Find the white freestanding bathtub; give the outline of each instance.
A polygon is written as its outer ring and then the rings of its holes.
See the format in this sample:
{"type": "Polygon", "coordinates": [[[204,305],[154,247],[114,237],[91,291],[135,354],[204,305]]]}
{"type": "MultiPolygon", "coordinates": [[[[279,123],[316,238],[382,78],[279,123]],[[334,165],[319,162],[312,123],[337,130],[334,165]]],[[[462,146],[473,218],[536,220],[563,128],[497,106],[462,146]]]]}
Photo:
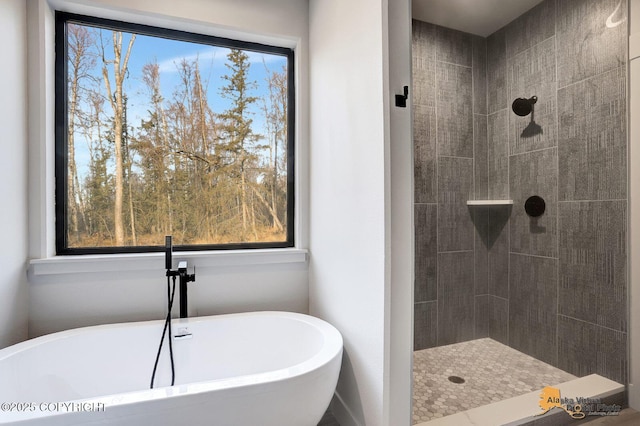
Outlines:
{"type": "Polygon", "coordinates": [[[279,312],[257,312],[173,320],[173,334],[187,336],[172,339],[176,373],[175,385],[171,387],[171,371],[166,337],[153,389],[148,389],[164,321],[155,321],[96,326],[60,332],[26,341],[0,350],[0,425],[141,425],[316,426],[327,407],[334,392],[341,364],[342,337],[336,329],[322,320],[302,314],[279,312]]]}

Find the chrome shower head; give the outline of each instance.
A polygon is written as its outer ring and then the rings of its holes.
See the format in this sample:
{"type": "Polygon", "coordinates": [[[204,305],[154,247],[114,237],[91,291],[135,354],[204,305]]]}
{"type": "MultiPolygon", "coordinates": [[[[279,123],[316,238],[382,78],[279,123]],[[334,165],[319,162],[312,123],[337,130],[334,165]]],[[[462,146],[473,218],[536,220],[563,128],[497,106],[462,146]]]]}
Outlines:
{"type": "Polygon", "coordinates": [[[515,99],[512,104],[512,109],[515,114],[519,116],[525,116],[531,113],[533,109],[533,104],[537,103],[537,97],[533,95],[530,99],[520,98],[515,99]]]}

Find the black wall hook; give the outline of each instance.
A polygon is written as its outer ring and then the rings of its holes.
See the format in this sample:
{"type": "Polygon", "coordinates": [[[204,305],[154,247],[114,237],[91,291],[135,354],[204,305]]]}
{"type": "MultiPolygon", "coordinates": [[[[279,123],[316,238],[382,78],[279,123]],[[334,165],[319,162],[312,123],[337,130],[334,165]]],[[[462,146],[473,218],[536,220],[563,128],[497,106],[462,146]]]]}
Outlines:
{"type": "Polygon", "coordinates": [[[408,98],[408,86],[404,86],[404,94],[402,95],[395,94],[395,103],[396,107],[400,107],[405,108],[406,106],[406,101],[408,98]]]}

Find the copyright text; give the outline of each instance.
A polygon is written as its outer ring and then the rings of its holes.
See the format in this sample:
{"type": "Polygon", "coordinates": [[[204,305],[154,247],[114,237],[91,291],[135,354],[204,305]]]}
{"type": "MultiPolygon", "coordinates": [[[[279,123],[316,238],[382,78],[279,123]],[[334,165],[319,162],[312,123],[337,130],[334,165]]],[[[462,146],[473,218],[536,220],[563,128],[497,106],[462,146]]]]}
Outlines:
{"type": "Polygon", "coordinates": [[[44,412],[94,412],[105,411],[105,407],[104,403],[96,402],[42,402],[38,403],[34,402],[2,402],[0,405],[0,412],[33,412],[37,411],[44,412]]]}

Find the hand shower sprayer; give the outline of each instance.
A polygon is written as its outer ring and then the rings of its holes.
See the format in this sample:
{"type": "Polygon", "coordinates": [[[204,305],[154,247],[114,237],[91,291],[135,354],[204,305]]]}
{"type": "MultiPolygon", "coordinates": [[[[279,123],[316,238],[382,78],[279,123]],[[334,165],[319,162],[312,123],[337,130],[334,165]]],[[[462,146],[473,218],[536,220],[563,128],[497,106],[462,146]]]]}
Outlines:
{"type": "Polygon", "coordinates": [[[187,261],[179,261],[177,270],[172,269],[172,236],[165,236],[165,259],[166,277],[179,277],[180,318],[188,318],[187,291],[187,283],[191,282],[195,282],[195,266],[193,274],[188,274],[188,270],[187,261]]]}
{"type": "Polygon", "coordinates": [[[168,271],[172,269],[172,236],[166,236],[165,239],[165,269],[168,271]]]}
{"type": "Polygon", "coordinates": [[[178,272],[172,269],[172,236],[165,236],[165,263],[167,282],[167,313],[161,338],[157,354],[154,365],[150,384],[150,388],[153,389],[158,364],[162,349],[163,344],[167,331],[169,332],[169,340],[168,338],[171,365],[171,386],[173,386],[175,382],[175,367],[173,353],[171,334],[172,333],[171,320],[171,314],[175,292],[175,283],[178,272]],[[173,286],[172,291],[170,282],[173,278],[173,286]]]}
{"type": "MultiPolygon", "coordinates": [[[[167,329],[169,334],[169,339],[168,339],[172,373],[171,385],[173,386],[175,382],[175,368],[173,354],[172,339],[171,314],[175,293],[175,286],[177,276],[180,281],[179,291],[180,297],[180,318],[187,318],[187,283],[195,280],[195,267],[193,274],[188,274],[187,269],[187,261],[180,261],[176,270],[172,269],[172,236],[165,236],[165,263],[167,282],[167,313],[163,331],[158,350],[151,378],[150,388],[154,388],[154,383],[157,367],[167,329]],[[171,281],[173,281],[173,285],[171,288],[171,281]]],[[[185,337],[190,336],[190,333],[175,337],[185,337]]]]}

